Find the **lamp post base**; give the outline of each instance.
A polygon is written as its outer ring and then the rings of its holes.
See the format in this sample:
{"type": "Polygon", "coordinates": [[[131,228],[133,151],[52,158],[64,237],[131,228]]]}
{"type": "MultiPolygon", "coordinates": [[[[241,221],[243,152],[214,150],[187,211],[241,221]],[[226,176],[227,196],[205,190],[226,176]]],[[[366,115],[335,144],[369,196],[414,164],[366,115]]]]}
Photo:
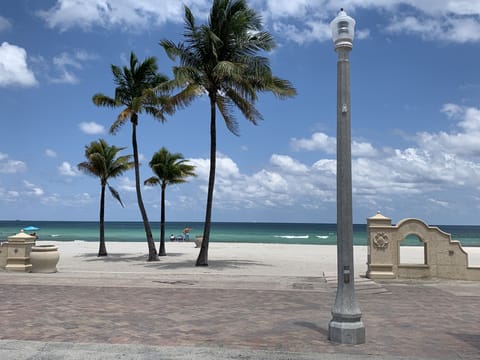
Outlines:
{"type": "Polygon", "coordinates": [[[356,345],[365,343],[365,327],[362,321],[345,321],[331,320],[329,324],[329,340],[336,343],[356,345]]]}

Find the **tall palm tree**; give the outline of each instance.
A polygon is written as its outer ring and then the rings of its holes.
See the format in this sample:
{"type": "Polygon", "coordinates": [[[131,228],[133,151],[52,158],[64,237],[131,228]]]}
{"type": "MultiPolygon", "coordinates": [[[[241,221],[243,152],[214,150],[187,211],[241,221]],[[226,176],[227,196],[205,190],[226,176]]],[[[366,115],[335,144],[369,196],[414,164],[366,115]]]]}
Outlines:
{"type": "Polygon", "coordinates": [[[255,106],[259,92],[270,92],[282,99],[296,95],[296,91],[290,82],[273,76],[268,58],[257,54],[273,50],[275,43],[273,38],[269,33],[262,30],[261,18],[254,10],[248,7],[245,0],[214,0],[207,24],[198,26],[190,9],[185,6],[185,24],[184,41],[176,44],[168,40],[162,40],[160,44],[172,60],[179,59],[181,65],[174,68],[175,79],[179,85],[183,86],[183,90],[171,98],[173,106],[179,107],[188,105],[194,98],[205,93],[208,94],[210,107],[210,167],[204,232],[202,245],[196,264],[198,266],[208,266],[208,253],[216,164],[216,109],[220,112],[228,129],[238,136],[238,124],[233,113],[234,108],[238,108],[245,118],[254,124],[262,120],[262,116],[255,106]]]}
{"type": "Polygon", "coordinates": [[[161,105],[167,104],[168,97],[165,92],[159,94],[158,89],[169,81],[167,77],[158,73],[158,69],[156,58],[148,57],[140,64],[133,51],[130,56],[130,66],[121,68],[111,64],[111,70],[114,77],[114,82],[116,85],[114,98],[101,94],[94,95],[92,99],[95,105],[114,108],[124,107],[110,129],[110,133],[115,134],[129,119],[132,125],[132,144],[134,160],[136,192],[138,204],[144,225],[149,252],[148,261],[154,261],[158,259],[150,225],[143,201],[140,184],[139,158],[136,132],[139,114],[143,112],[151,115],[155,118],[164,121],[164,112],[169,113],[169,108],[161,105]]]}
{"type": "Polygon", "coordinates": [[[160,233],[160,239],[159,256],[166,256],[165,245],[165,191],[167,186],[173,184],[185,183],[188,176],[196,176],[193,165],[189,165],[181,153],[171,153],[164,147],[163,147],[153,155],[149,164],[155,176],[149,178],[143,183],[146,185],[160,185],[161,189],[161,210],[160,233]]]}
{"type": "Polygon", "coordinates": [[[100,217],[99,226],[100,234],[98,256],[107,256],[107,252],[105,243],[104,228],[105,190],[107,185],[114,198],[118,200],[123,207],[119,194],[108,182],[109,179],[117,177],[133,167],[134,163],[131,161],[132,155],[116,156],[119,152],[126,149],[108,145],[105,140],[101,139],[100,140],[91,142],[85,149],[85,156],[88,160],[77,165],[78,169],[90,175],[98,177],[101,185],[100,208],[100,217]]]}

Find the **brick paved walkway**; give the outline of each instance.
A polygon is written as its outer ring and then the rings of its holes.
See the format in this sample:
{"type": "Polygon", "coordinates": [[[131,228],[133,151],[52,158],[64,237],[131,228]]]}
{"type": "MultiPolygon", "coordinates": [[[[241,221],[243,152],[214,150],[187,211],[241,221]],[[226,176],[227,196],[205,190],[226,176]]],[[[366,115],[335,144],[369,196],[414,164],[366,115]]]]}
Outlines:
{"type": "Polygon", "coordinates": [[[99,277],[93,283],[87,279],[59,278],[59,285],[52,284],[53,277],[34,278],[35,284],[24,282],[25,277],[2,273],[0,277],[0,340],[30,340],[50,342],[133,344],[166,346],[222,347],[236,349],[254,349],[309,353],[331,353],[406,356],[414,358],[451,359],[480,359],[480,287],[478,283],[437,281],[404,283],[395,282],[379,285],[372,282],[358,282],[357,294],[366,327],[367,344],[353,346],[334,345],[327,340],[327,329],[335,293],[335,284],[324,278],[283,279],[281,286],[272,282],[272,286],[266,285],[266,279],[246,279],[240,286],[231,279],[219,277],[217,282],[211,275],[191,281],[174,277],[153,279],[143,278],[133,287],[129,281],[105,277],[106,287],[99,286],[99,277]]]}

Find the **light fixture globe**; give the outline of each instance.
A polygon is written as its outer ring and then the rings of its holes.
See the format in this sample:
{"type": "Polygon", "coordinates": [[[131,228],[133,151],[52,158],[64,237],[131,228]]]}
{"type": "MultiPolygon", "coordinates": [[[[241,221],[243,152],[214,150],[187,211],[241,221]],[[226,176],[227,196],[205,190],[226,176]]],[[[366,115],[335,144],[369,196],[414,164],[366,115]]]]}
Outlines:
{"type": "Polygon", "coordinates": [[[331,23],[332,35],[333,40],[336,48],[341,47],[348,47],[352,48],[353,44],[354,34],[355,21],[352,17],[348,16],[346,12],[342,8],[335,19],[333,19],[331,23]]]}

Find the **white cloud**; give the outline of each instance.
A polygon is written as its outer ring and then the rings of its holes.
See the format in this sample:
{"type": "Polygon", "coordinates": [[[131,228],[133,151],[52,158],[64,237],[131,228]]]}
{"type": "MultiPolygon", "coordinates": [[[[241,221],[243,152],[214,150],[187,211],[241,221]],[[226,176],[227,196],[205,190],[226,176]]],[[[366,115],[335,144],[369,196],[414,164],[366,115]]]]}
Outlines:
{"type": "Polygon", "coordinates": [[[115,26],[131,31],[138,31],[149,26],[163,24],[169,21],[178,22],[183,22],[183,4],[187,5],[196,13],[204,15],[211,3],[205,0],[189,0],[181,2],[174,0],[163,0],[160,7],[157,0],[124,0],[118,1],[92,0],[57,0],[54,6],[47,10],[38,11],[38,15],[46,21],[49,27],[54,28],[58,28],[64,31],[74,27],[80,27],[85,30],[89,30],[93,27],[97,26],[107,28],[115,26]]]}
{"type": "Polygon", "coordinates": [[[28,68],[26,51],[22,48],[8,43],[4,41],[0,47],[0,87],[15,86],[31,87],[37,85],[37,81],[33,72],[28,68]]]}
{"type": "Polygon", "coordinates": [[[460,130],[448,133],[444,131],[433,133],[421,132],[417,134],[417,141],[421,147],[433,153],[438,152],[445,152],[456,155],[469,156],[476,156],[480,155],[480,143],[478,140],[480,136],[480,109],[472,107],[464,107],[453,104],[445,104],[442,108],[442,112],[452,119],[458,121],[457,126],[460,130]]]}
{"type": "Polygon", "coordinates": [[[442,107],[441,112],[445,113],[449,118],[454,119],[458,119],[458,118],[463,112],[463,110],[461,106],[455,104],[449,103],[442,105],[442,107]]]}
{"type": "Polygon", "coordinates": [[[119,180],[119,184],[118,188],[125,191],[130,192],[135,192],[136,190],[135,181],[127,177],[121,177],[119,180]]]}
{"type": "Polygon", "coordinates": [[[0,199],[5,202],[13,202],[17,203],[18,200],[20,196],[20,194],[18,191],[10,190],[0,187],[0,199]]]}
{"type": "Polygon", "coordinates": [[[59,174],[68,177],[74,177],[78,175],[79,175],[79,173],[70,163],[66,162],[62,162],[62,163],[58,168],[58,170],[59,174]]]}
{"type": "MultiPolygon", "coordinates": [[[[391,19],[386,28],[387,31],[395,33],[408,33],[419,36],[426,40],[439,40],[462,43],[480,41],[480,1],[457,0],[351,0],[343,4],[349,14],[355,16],[356,10],[369,9],[380,11],[382,16],[391,19]]],[[[329,26],[330,21],[335,17],[339,7],[338,1],[328,0],[268,0],[262,1],[258,0],[254,4],[268,20],[272,22],[274,31],[284,37],[300,44],[313,41],[329,41],[331,37],[329,26]]],[[[356,39],[362,39],[369,37],[372,29],[356,26],[356,39]]]]}
{"type": "Polygon", "coordinates": [[[306,150],[311,151],[316,150],[320,150],[328,154],[336,154],[336,139],[327,135],[323,133],[318,132],[314,133],[310,139],[301,139],[293,138],[290,143],[294,150],[306,150]]]}
{"type": "MultiPolygon", "coordinates": [[[[119,27],[128,31],[139,31],[148,27],[162,25],[170,21],[179,23],[183,21],[183,3],[190,7],[198,19],[206,19],[212,2],[205,0],[189,0],[182,2],[175,0],[162,0],[162,6],[158,6],[157,0],[124,0],[120,1],[92,0],[57,0],[53,7],[38,12],[39,16],[44,19],[50,28],[58,28],[62,31],[77,27],[87,30],[97,26],[105,28],[119,27]]],[[[414,34],[426,39],[438,39],[456,42],[480,41],[479,26],[480,5],[478,1],[459,0],[350,0],[343,4],[349,14],[354,16],[358,10],[373,9],[380,12],[383,17],[392,19],[387,28],[390,32],[405,32],[414,34]]],[[[340,6],[337,1],[329,0],[251,0],[249,4],[262,15],[267,27],[271,27],[279,36],[301,44],[314,41],[330,41],[331,37],[329,23],[336,15],[340,6]]],[[[370,36],[371,29],[356,26],[356,39],[363,39],[370,36]]]]}
{"type": "Polygon", "coordinates": [[[79,126],[80,130],[86,134],[93,135],[104,134],[105,130],[104,126],[94,122],[83,122],[79,124],[79,126]]]}
{"type": "Polygon", "coordinates": [[[4,31],[8,29],[12,26],[9,20],[4,17],[0,16],[0,32],[4,31]]]}
{"type": "Polygon", "coordinates": [[[360,142],[353,140],[352,142],[351,149],[353,158],[354,157],[372,157],[377,156],[378,153],[370,143],[364,142],[360,142]]]}
{"type": "Polygon", "coordinates": [[[45,155],[48,157],[54,158],[57,157],[57,153],[54,150],[48,149],[45,150],[45,155]]]}
{"type": "Polygon", "coordinates": [[[406,33],[419,35],[426,40],[441,40],[455,42],[459,43],[474,42],[480,41],[480,24],[477,13],[476,17],[459,19],[450,17],[432,18],[426,18],[422,16],[407,16],[399,18],[397,16],[386,29],[391,32],[396,33],[406,33]]]}
{"type": "Polygon", "coordinates": [[[52,61],[55,68],[55,74],[50,80],[54,83],[60,83],[75,84],[79,82],[79,80],[75,72],[83,68],[83,63],[93,60],[97,58],[97,56],[89,53],[84,50],[77,50],[72,53],[63,52],[59,55],[54,57],[52,61]]]}
{"type": "Polygon", "coordinates": [[[24,179],[23,183],[26,189],[28,190],[24,193],[27,195],[34,196],[40,196],[44,195],[44,190],[40,187],[36,185],[25,180],[24,179]]]}
{"type": "Polygon", "coordinates": [[[13,174],[21,172],[24,172],[27,168],[27,166],[25,162],[18,160],[9,159],[9,155],[2,153],[0,153],[0,173],[9,174],[13,174]]]}
{"type": "MultiPolygon", "coordinates": [[[[356,201],[372,211],[389,203],[396,203],[414,195],[417,200],[429,203],[433,206],[444,207],[449,206],[448,193],[457,188],[472,189],[473,194],[480,185],[480,164],[477,160],[480,149],[478,142],[480,130],[469,138],[469,132],[477,128],[480,116],[478,109],[461,107],[454,104],[447,104],[441,109],[444,114],[455,117],[459,131],[455,133],[420,133],[413,139],[417,141],[416,146],[402,149],[384,150],[376,149],[371,143],[352,141],[352,150],[355,154],[352,161],[353,190],[356,201]],[[433,200],[444,196],[446,200],[433,200]]],[[[270,164],[274,169],[264,168],[253,174],[243,174],[233,160],[222,154],[222,163],[231,165],[217,172],[217,182],[215,190],[216,207],[224,208],[247,208],[294,205],[319,210],[336,199],[336,160],[332,159],[320,158],[310,166],[288,155],[273,154],[270,159],[270,164]]],[[[314,133],[310,139],[292,139],[291,143],[293,148],[304,150],[324,150],[335,149],[334,138],[322,133],[314,133]]],[[[195,159],[195,165],[202,176],[194,180],[200,182],[202,191],[206,191],[206,184],[208,177],[208,159],[195,159]]]]}
{"type": "Polygon", "coordinates": [[[291,23],[284,23],[279,21],[273,22],[273,30],[277,33],[283,34],[285,38],[294,42],[301,44],[307,43],[315,41],[322,41],[331,40],[331,29],[329,23],[323,22],[320,20],[314,20],[310,21],[307,21],[301,24],[296,25],[291,23]]]}
{"type": "Polygon", "coordinates": [[[308,172],[308,167],[294,159],[289,156],[284,155],[272,154],[270,161],[272,164],[277,166],[281,169],[286,172],[300,174],[298,175],[304,174],[308,172]]]}
{"type": "MultiPolygon", "coordinates": [[[[305,165],[286,155],[273,154],[270,160],[273,169],[262,169],[252,174],[245,174],[241,172],[237,164],[230,158],[220,153],[217,160],[216,184],[215,189],[215,206],[219,208],[237,209],[268,208],[279,206],[291,206],[298,203],[305,207],[317,207],[321,204],[317,201],[318,197],[322,197],[322,201],[329,201],[334,198],[330,185],[324,185],[330,181],[318,175],[319,171],[317,167],[305,165]],[[301,187],[299,182],[301,178],[301,187]]],[[[191,161],[196,167],[197,178],[190,182],[198,185],[202,193],[206,192],[207,188],[209,165],[209,159],[192,159],[191,161]]]]}
{"type": "Polygon", "coordinates": [[[438,206],[446,208],[448,208],[450,204],[446,201],[436,200],[438,199],[435,199],[431,198],[427,200],[435,206],[438,206]]]}
{"type": "MultiPolygon", "coordinates": [[[[216,164],[216,173],[222,174],[222,178],[230,178],[239,177],[240,173],[239,169],[236,163],[231,159],[220,153],[217,153],[216,164]]],[[[210,166],[210,159],[194,158],[189,160],[190,163],[195,166],[195,172],[198,178],[208,181],[209,172],[210,166]]]]}
{"type": "MultiPolygon", "coordinates": [[[[312,151],[319,150],[324,152],[327,154],[336,154],[336,138],[328,135],[324,133],[317,132],[312,135],[310,139],[302,139],[292,138],[290,142],[293,149],[298,151],[301,150],[312,151]]],[[[351,149],[353,157],[367,157],[376,156],[377,152],[371,144],[369,143],[353,140],[351,149]]]]}

